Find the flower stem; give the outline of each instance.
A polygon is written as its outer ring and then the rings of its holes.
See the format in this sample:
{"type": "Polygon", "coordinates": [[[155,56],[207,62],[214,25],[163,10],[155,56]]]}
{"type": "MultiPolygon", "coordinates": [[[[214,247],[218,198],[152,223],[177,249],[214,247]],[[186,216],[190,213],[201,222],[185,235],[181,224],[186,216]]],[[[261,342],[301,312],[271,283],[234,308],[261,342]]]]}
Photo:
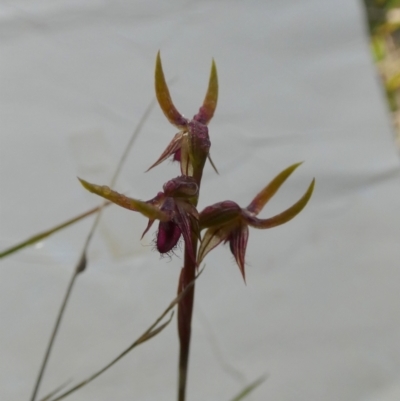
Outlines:
{"type": "MultiPolygon", "coordinates": [[[[186,295],[181,300],[178,305],[178,331],[180,344],[179,367],[178,400],[179,401],[185,401],[185,399],[190,348],[191,332],[191,324],[194,300],[195,285],[193,281],[196,275],[196,264],[192,257],[185,248],[184,265],[181,271],[178,289],[178,295],[190,284],[193,283],[193,287],[188,290],[186,295]]],[[[193,254],[196,256],[198,238],[192,231],[193,254]]]]}

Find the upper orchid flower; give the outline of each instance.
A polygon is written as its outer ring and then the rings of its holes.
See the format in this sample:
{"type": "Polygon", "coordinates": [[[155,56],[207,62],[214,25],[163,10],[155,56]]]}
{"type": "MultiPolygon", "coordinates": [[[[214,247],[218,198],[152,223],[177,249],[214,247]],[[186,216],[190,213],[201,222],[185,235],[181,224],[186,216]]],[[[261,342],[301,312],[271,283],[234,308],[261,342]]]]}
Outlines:
{"type": "Polygon", "coordinates": [[[239,267],[244,279],[245,279],[245,255],[249,232],[248,226],[260,229],[271,228],[286,223],[297,215],[307,204],[312,194],[314,186],[315,180],[313,179],[306,192],[300,200],[283,212],[273,217],[266,219],[260,219],[256,217],[258,214],[286,180],[301,163],[297,163],[284,170],[269,183],[253,200],[246,208],[240,208],[235,202],[229,201],[220,202],[205,208],[200,214],[200,229],[207,229],[200,246],[198,257],[198,264],[200,264],[206,255],[219,244],[229,242],[230,249],[239,267]]]}
{"type": "Polygon", "coordinates": [[[217,105],[218,93],[218,82],[216,66],[214,60],[212,62],[208,88],[203,104],[196,115],[190,121],[181,115],[172,102],[168,87],[165,80],[161,62],[160,53],[158,52],[156,61],[155,78],[155,87],[157,99],[162,110],[169,121],[180,130],[173,139],[159,158],[148,170],[156,166],[171,156],[181,164],[181,174],[197,177],[202,175],[201,174],[206,158],[209,159],[214,169],[216,169],[209,155],[210,142],[209,138],[207,125],[213,116],[217,105]]]}
{"type": "Polygon", "coordinates": [[[155,220],[159,220],[159,227],[156,240],[156,248],[162,254],[167,253],[174,249],[182,235],[184,238],[186,249],[194,260],[191,231],[191,227],[198,227],[198,213],[191,201],[193,198],[198,196],[198,186],[192,177],[181,176],[167,182],[163,187],[163,192],[159,192],[155,198],[145,202],[131,198],[112,190],[106,186],[101,186],[89,183],[81,179],[79,180],[86,189],[124,208],[140,212],[145,216],[149,218],[148,224],[142,236],[150,229],[155,220]]]}

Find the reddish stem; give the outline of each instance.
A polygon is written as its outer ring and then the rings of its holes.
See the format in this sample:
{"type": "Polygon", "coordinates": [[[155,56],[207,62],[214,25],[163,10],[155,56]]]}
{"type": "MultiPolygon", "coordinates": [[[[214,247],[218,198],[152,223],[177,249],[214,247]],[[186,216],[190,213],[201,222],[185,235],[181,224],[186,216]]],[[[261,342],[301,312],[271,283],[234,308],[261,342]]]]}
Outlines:
{"type": "MultiPolygon", "coordinates": [[[[191,336],[191,324],[194,300],[194,295],[195,287],[193,283],[192,288],[188,291],[184,298],[178,303],[178,332],[180,344],[179,367],[178,401],[185,401],[186,388],[191,336]]],[[[198,192],[200,189],[201,180],[205,162],[209,153],[210,143],[208,135],[208,128],[204,125],[192,122],[188,124],[192,126],[192,150],[191,161],[193,169],[192,177],[194,178],[198,186],[198,192]]],[[[191,220],[191,232],[192,252],[188,252],[187,243],[185,244],[184,265],[181,271],[178,288],[178,293],[185,289],[195,278],[197,265],[196,261],[197,257],[198,231],[191,220]]],[[[192,202],[193,206],[197,206],[199,192],[192,202]]]]}
{"type": "MultiPolygon", "coordinates": [[[[191,324],[194,299],[194,293],[195,287],[193,283],[192,287],[178,304],[178,331],[180,344],[179,367],[178,401],[185,401],[186,388],[188,367],[191,335],[191,324]]],[[[185,262],[184,266],[181,271],[178,288],[178,294],[182,291],[195,279],[196,269],[196,265],[191,255],[185,250],[184,262],[185,262]]],[[[196,256],[197,246],[197,237],[192,234],[193,252],[196,256]]]]}

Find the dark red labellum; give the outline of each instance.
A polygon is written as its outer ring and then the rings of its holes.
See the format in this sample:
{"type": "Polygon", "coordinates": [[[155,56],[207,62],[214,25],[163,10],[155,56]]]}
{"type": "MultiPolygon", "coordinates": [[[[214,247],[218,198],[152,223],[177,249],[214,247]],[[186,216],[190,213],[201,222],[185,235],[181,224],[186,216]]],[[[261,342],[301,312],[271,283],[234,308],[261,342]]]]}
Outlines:
{"type": "Polygon", "coordinates": [[[157,235],[156,246],[158,251],[162,254],[170,252],[177,244],[181,235],[181,230],[174,222],[171,221],[167,222],[159,222],[159,229],[157,235]]]}
{"type": "Polygon", "coordinates": [[[174,153],[173,157],[173,161],[176,161],[181,162],[181,150],[180,148],[174,153]]]}

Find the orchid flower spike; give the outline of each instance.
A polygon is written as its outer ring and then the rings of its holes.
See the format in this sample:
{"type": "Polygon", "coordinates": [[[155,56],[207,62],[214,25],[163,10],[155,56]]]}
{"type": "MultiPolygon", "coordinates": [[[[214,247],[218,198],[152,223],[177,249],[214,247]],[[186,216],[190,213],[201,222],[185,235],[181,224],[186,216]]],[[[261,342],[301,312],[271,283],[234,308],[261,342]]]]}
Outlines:
{"type": "Polygon", "coordinates": [[[160,55],[158,51],[156,62],[155,75],[155,89],[158,102],[164,114],[170,122],[180,130],[175,136],[159,158],[147,171],[156,166],[168,158],[172,156],[174,161],[179,161],[181,166],[181,174],[185,175],[196,176],[196,172],[201,172],[207,157],[214,168],[217,172],[209,154],[210,143],[207,126],[214,114],[217,105],[218,93],[218,79],[216,66],[214,60],[212,62],[208,88],[203,104],[192,120],[188,120],[177,110],[172,101],[164,75],[160,55]]]}
{"type": "Polygon", "coordinates": [[[80,179],[81,184],[89,191],[94,193],[118,205],[127,209],[139,212],[150,219],[142,236],[143,237],[151,227],[155,220],[159,220],[159,226],[156,239],[156,247],[160,254],[167,254],[175,248],[181,236],[183,236],[186,248],[190,256],[194,259],[191,229],[192,225],[199,233],[198,224],[198,213],[193,203],[192,199],[198,197],[198,185],[192,177],[180,176],[167,182],[163,187],[163,192],[159,192],[153,199],[145,202],[131,198],[110,189],[109,187],[96,185],[80,179]]]}
{"type": "Polygon", "coordinates": [[[245,280],[245,255],[248,239],[249,231],[248,226],[260,229],[272,228],[285,223],[289,221],[302,211],[308,202],[314,189],[315,179],[313,179],[304,195],[293,205],[281,213],[273,217],[266,219],[260,219],[256,217],[266,204],[272,197],[286,180],[301,163],[297,163],[289,167],[276,176],[254,199],[246,208],[240,208],[235,202],[229,201],[220,202],[205,208],[200,214],[200,229],[207,229],[202,239],[198,255],[198,265],[202,262],[205,256],[213,249],[222,242],[226,243],[229,242],[230,249],[238,265],[244,280],[245,280]]]}

